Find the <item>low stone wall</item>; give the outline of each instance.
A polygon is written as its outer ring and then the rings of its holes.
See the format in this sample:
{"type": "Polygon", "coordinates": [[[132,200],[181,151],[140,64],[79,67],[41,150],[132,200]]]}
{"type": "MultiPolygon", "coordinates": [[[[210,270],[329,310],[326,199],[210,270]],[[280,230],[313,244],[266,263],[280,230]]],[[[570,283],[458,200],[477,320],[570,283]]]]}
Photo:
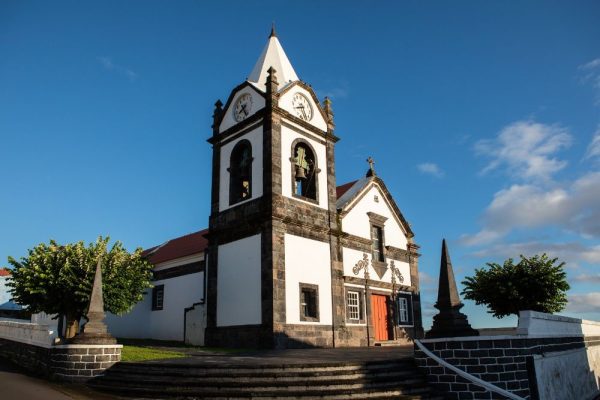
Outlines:
{"type": "MultiPolygon", "coordinates": [[[[422,344],[433,353],[447,362],[482,380],[527,399],[537,399],[537,384],[535,372],[534,356],[563,351],[578,349],[585,349],[585,343],[583,337],[553,338],[526,338],[515,336],[490,336],[486,337],[468,337],[421,340],[422,344]]],[[[416,348],[415,355],[417,365],[427,373],[429,382],[439,390],[448,393],[448,399],[490,399],[503,397],[495,397],[487,389],[472,383],[459,376],[452,371],[437,364],[434,360],[427,358],[423,352],[416,348]]]]}
{"type": "Polygon", "coordinates": [[[85,381],[101,374],[121,359],[121,353],[122,345],[53,345],[57,336],[55,327],[49,327],[49,325],[24,322],[0,321],[0,356],[9,360],[35,374],[57,380],[73,382],[80,382],[85,381]]]}
{"type": "Polygon", "coordinates": [[[44,347],[0,338],[0,356],[13,362],[34,374],[56,380],[72,382],[83,382],[101,374],[121,359],[122,345],[64,345],[44,347]]]}
{"type": "MultiPolygon", "coordinates": [[[[530,311],[521,313],[515,334],[433,339],[425,339],[420,342],[436,356],[453,366],[488,383],[526,399],[537,400],[591,400],[600,394],[600,323],[530,311]]],[[[416,346],[415,356],[418,367],[428,375],[429,382],[439,390],[446,393],[448,399],[486,399],[505,398],[458,375],[454,371],[439,365],[416,346]]]]}

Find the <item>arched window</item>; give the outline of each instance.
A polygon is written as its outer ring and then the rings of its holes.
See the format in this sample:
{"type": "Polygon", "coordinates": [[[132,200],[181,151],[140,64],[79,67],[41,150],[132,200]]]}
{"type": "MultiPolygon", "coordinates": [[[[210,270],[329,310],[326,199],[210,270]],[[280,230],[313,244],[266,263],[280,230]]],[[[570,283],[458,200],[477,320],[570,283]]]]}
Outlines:
{"type": "Polygon", "coordinates": [[[252,160],[253,162],[251,143],[247,140],[242,140],[237,143],[231,153],[230,164],[228,170],[230,174],[230,180],[229,184],[230,194],[230,205],[251,198],[252,160]]]}
{"type": "Polygon", "coordinates": [[[316,163],[315,153],[310,145],[303,141],[295,141],[292,147],[292,158],[291,156],[292,165],[293,195],[317,201],[317,179],[319,170],[316,163]]]}

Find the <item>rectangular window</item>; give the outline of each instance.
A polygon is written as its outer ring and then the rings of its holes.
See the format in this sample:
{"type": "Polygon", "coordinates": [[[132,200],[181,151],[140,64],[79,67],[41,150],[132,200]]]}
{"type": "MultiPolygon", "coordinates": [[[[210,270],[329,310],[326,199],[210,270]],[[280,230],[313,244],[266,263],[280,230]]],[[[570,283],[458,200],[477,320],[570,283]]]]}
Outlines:
{"type": "Polygon", "coordinates": [[[345,287],[346,309],[346,319],[347,323],[354,324],[365,324],[365,314],[364,291],[354,287],[345,287]]]}
{"type": "Polygon", "coordinates": [[[373,260],[381,262],[385,262],[384,253],[383,228],[379,226],[372,225],[372,242],[373,250],[372,248],[373,256],[373,260]]]}
{"type": "Polygon", "coordinates": [[[153,288],[152,293],[152,309],[153,311],[157,310],[161,310],[163,309],[164,297],[164,285],[158,285],[153,288]]]}
{"type": "Polygon", "coordinates": [[[412,298],[411,294],[407,293],[399,293],[397,296],[397,315],[398,325],[403,326],[412,326],[413,324],[412,302],[412,298]]]}
{"type": "Polygon", "coordinates": [[[353,322],[356,323],[360,322],[361,312],[360,293],[355,291],[347,291],[347,300],[348,318],[349,322],[353,322]]]}
{"type": "Polygon", "coordinates": [[[400,298],[398,299],[399,319],[400,323],[407,323],[408,321],[408,300],[405,298],[400,298]]]}
{"type": "Polygon", "coordinates": [[[300,283],[300,320],[304,321],[319,322],[318,296],[318,285],[313,285],[300,283]]]}

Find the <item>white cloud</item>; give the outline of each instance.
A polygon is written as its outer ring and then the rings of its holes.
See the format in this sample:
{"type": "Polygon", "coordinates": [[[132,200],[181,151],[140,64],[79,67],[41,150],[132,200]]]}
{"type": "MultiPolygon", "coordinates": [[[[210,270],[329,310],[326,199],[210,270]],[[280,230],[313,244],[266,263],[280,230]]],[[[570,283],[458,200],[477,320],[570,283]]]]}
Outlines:
{"type": "Polygon", "coordinates": [[[126,76],[130,80],[132,81],[138,78],[138,76],[135,72],[128,68],[114,63],[111,58],[103,56],[102,57],[98,56],[100,57],[96,57],[98,61],[106,70],[115,72],[126,76]]]}
{"type": "MultiPolygon", "coordinates": [[[[519,255],[529,256],[545,253],[552,258],[558,258],[560,262],[565,262],[567,268],[577,268],[580,262],[585,262],[595,264],[600,264],[600,245],[592,246],[586,246],[578,242],[548,243],[540,241],[530,241],[526,242],[506,243],[499,243],[492,245],[471,253],[471,256],[497,262],[510,258],[518,260],[519,255]]],[[[581,276],[590,276],[588,275],[578,275],[581,276]]]]}
{"type": "Polygon", "coordinates": [[[590,84],[596,91],[596,105],[600,105],[600,58],[597,58],[579,66],[578,68],[583,75],[582,82],[590,84]]]}
{"type": "Polygon", "coordinates": [[[572,312],[576,313],[595,312],[600,312],[600,292],[592,292],[585,294],[574,294],[568,296],[568,302],[566,310],[572,312]]]}
{"type": "MultiPolygon", "coordinates": [[[[574,282],[591,283],[600,284],[600,273],[596,274],[581,274],[572,279],[574,282]]],[[[600,249],[599,252],[600,254],[600,249]]]]}
{"type": "Polygon", "coordinates": [[[518,121],[505,127],[494,140],[482,140],[476,143],[475,149],[478,154],[489,156],[493,158],[481,172],[483,174],[503,166],[507,168],[511,175],[520,179],[548,181],[552,175],[566,166],[568,162],[555,158],[555,153],[570,146],[572,138],[567,129],[557,125],[548,125],[530,121],[518,121]]]}
{"type": "Polygon", "coordinates": [[[596,157],[600,159],[600,126],[599,126],[595,133],[593,138],[587,149],[586,155],[585,158],[596,158],[596,157]]]}
{"type": "Polygon", "coordinates": [[[484,244],[493,242],[503,237],[513,230],[521,228],[535,228],[553,226],[588,237],[600,237],[600,172],[591,172],[581,177],[574,182],[563,187],[554,187],[546,189],[535,185],[514,185],[495,194],[494,198],[483,214],[483,226],[480,232],[470,235],[462,235],[461,240],[462,244],[471,246],[484,244]]]}
{"type": "Polygon", "coordinates": [[[438,178],[442,178],[445,174],[443,170],[436,164],[427,162],[428,163],[422,163],[417,165],[418,170],[422,173],[431,175],[438,178]]]}

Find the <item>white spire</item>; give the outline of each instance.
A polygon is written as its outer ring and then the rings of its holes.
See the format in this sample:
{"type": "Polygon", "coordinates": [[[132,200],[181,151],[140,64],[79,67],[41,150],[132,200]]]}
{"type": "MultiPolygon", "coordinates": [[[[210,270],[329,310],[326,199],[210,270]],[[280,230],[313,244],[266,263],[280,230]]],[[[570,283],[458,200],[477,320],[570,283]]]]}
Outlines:
{"type": "Polygon", "coordinates": [[[273,26],[268,42],[254,67],[247,80],[263,91],[267,90],[265,84],[267,76],[267,70],[272,66],[276,71],[276,76],[281,88],[286,85],[291,81],[297,81],[299,79],[283,49],[276,35],[273,26]]]}

